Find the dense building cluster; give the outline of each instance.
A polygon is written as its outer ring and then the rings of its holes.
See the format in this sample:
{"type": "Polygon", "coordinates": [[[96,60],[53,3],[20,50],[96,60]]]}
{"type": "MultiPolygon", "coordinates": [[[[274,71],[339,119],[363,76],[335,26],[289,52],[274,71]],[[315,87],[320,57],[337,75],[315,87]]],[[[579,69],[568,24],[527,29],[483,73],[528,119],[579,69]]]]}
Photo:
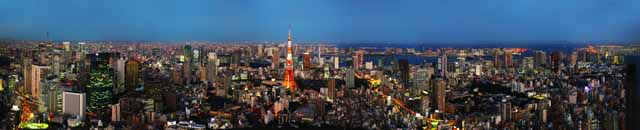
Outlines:
{"type": "Polygon", "coordinates": [[[243,128],[299,128],[434,129],[629,129],[626,114],[628,75],[625,70],[632,61],[624,58],[639,52],[637,45],[577,45],[571,48],[423,48],[377,47],[348,47],[327,43],[292,43],[291,32],[287,44],[278,42],[268,43],[230,43],[196,42],[167,43],[161,42],[59,42],[5,41],[0,48],[0,75],[1,111],[0,129],[37,129],[46,127],[60,129],[220,129],[243,128]]]}

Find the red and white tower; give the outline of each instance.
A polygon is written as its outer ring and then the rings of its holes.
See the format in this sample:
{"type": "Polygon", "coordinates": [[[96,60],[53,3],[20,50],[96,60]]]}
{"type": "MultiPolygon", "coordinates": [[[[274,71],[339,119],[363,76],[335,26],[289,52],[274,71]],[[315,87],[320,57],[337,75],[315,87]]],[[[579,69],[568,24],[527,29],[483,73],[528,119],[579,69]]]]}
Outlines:
{"type": "Polygon", "coordinates": [[[291,30],[291,26],[289,25],[288,39],[287,48],[287,53],[285,71],[284,83],[285,87],[286,87],[292,90],[294,90],[296,89],[296,85],[294,77],[294,73],[292,55],[292,41],[291,30]]]}

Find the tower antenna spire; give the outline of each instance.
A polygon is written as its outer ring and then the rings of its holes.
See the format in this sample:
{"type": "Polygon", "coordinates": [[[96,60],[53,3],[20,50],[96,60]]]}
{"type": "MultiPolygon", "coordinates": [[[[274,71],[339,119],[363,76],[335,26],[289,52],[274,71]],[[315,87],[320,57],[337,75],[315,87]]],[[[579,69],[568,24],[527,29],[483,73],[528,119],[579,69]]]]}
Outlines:
{"type": "Polygon", "coordinates": [[[288,27],[288,41],[291,41],[292,40],[291,33],[291,24],[289,24],[288,27]]]}

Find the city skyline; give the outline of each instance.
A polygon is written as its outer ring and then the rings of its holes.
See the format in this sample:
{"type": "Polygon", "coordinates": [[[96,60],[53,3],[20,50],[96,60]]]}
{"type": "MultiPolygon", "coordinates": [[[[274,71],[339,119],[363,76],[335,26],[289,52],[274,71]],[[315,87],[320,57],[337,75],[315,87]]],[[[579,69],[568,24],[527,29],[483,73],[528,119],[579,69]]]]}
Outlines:
{"type": "Polygon", "coordinates": [[[139,1],[135,2],[119,1],[98,2],[94,1],[68,1],[64,2],[28,1],[0,1],[0,12],[4,12],[0,17],[0,39],[19,40],[46,40],[45,33],[50,31],[52,40],[141,41],[284,41],[282,33],[286,33],[286,26],[292,24],[297,41],[368,42],[379,42],[384,41],[414,43],[412,42],[424,42],[471,43],[482,41],[497,42],[514,41],[518,42],[537,41],[568,41],[573,42],[600,41],[637,42],[640,25],[636,24],[640,17],[640,10],[632,7],[640,2],[628,0],[623,1],[575,0],[558,2],[549,0],[535,1],[437,1],[433,0],[416,2],[369,1],[365,2],[351,1],[282,1],[275,2],[255,1],[190,1],[186,2],[150,1],[139,1]]]}
{"type": "Polygon", "coordinates": [[[18,1],[0,1],[0,130],[193,130],[232,129],[407,129],[414,130],[531,129],[624,130],[633,129],[640,115],[636,111],[639,103],[640,51],[640,12],[640,1],[568,0],[563,1],[543,0],[454,1],[444,0],[406,1],[346,1],[330,0],[316,1],[200,0],[173,2],[165,0],[57,1],[22,0],[18,1]]]}

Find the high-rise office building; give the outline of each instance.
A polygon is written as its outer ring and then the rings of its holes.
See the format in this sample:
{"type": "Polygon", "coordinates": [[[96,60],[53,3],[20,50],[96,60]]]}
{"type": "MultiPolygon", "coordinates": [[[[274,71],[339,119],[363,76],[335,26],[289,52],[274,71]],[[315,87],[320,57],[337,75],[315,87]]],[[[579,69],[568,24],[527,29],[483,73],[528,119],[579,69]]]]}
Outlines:
{"type": "Polygon", "coordinates": [[[306,70],[310,70],[311,66],[312,68],[311,63],[311,54],[309,52],[305,52],[304,54],[303,52],[303,69],[306,70]]]}
{"type": "Polygon", "coordinates": [[[63,101],[63,106],[62,110],[64,114],[68,114],[77,116],[81,117],[81,118],[85,116],[86,102],[86,97],[84,93],[67,92],[63,92],[62,103],[63,101]]]}
{"type": "Polygon", "coordinates": [[[218,60],[217,55],[215,52],[210,52],[209,54],[208,52],[207,59],[206,69],[207,75],[207,79],[209,82],[213,82],[217,80],[214,79],[216,79],[219,62],[219,58],[218,60]]]}
{"type": "Polygon", "coordinates": [[[133,91],[137,86],[140,82],[139,77],[140,66],[140,62],[139,62],[135,60],[130,60],[126,62],[126,68],[125,83],[125,87],[127,91],[133,91]]]}
{"type": "Polygon", "coordinates": [[[26,86],[29,87],[30,93],[33,98],[38,99],[40,98],[42,90],[41,85],[42,80],[45,75],[45,69],[49,69],[50,68],[49,66],[31,65],[30,70],[30,75],[31,79],[24,82],[30,82],[30,85],[32,86],[26,86]]]}
{"type": "MultiPolygon", "coordinates": [[[[51,87],[47,93],[48,98],[46,103],[48,112],[55,113],[62,113],[63,102],[63,92],[61,87],[57,86],[51,86],[51,87]]],[[[58,83],[54,83],[52,84],[56,84],[58,83]]]]}
{"type": "Polygon", "coordinates": [[[60,63],[61,65],[61,59],[60,54],[54,54],[52,55],[51,72],[52,74],[57,76],[60,75],[61,68],[60,63]]]}
{"type": "Polygon", "coordinates": [[[523,61],[524,68],[531,69],[534,67],[534,57],[525,57],[524,56],[523,61]]]}
{"type": "Polygon", "coordinates": [[[347,71],[347,73],[345,75],[345,83],[347,88],[354,88],[355,86],[355,76],[354,74],[355,72],[353,68],[349,68],[347,71]]]}
{"type": "Polygon", "coordinates": [[[353,63],[354,69],[358,70],[359,69],[363,67],[364,63],[364,55],[365,51],[363,50],[359,50],[357,51],[356,51],[354,56],[353,57],[353,63]]]}
{"type": "Polygon", "coordinates": [[[78,42],[78,48],[77,48],[81,55],[83,55],[87,53],[88,51],[87,46],[85,42],[78,42]]]}
{"type": "Polygon", "coordinates": [[[177,65],[175,66],[174,67],[171,75],[172,79],[172,81],[175,85],[176,84],[180,85],[184,83],[182,77],[183,79],[182,75],[182,71],[181,66],[177,65]]]}
{"type": "Polygon", "coordinates": [[[64,42],[61,44],[63,44],[62,48],[63,52],[62,63],[63,65],[62,66],[63,70],[67,70],[65,69],[69,66],[67,66],[70,62],[72,58],[72,55],[73,51],[71,47],[71,43],[69,42],[64,42]]]}
{"type": "Polygon", "coordinates": [[[256,49],[257,49],[257,53],[256,56],[259,58],[263,58],[264,56],[264,44],[260,44],[256,49]]]}
{"type": "Polygon", "coordinates": [[[25,58],[22,63],[23,69],[23,74],[24,80],[23,82],[24,84],[22,89],[17,89],[19,90],[23,90],[29,93],[29,94],[31,93],[32,83],[31,81],[35,80],[33,79],[31,71],[32,71],[31,66],[32,68],[32,60],[29,58],[25,58]]]}
{"type": "Polygon", "coordinates": [[[460,73],[465,70],[466,70],[467,66],[466,60],[466,56],[458,56],[457,58],[458,62],[458,66],[456,70],[456,73],[460,73]]]}
{"type": "MultiPolygon", "coordinates": [[[[46,102],[48,99],[46,98],[47,96],[42,97],[44,92],[45,96],[47,91],[48,85],[46,84],[42,85],[42,82],[46,73],[45,69],[49,69],[49,67],[47,66],[33,65],[28,65],[25,69],[25,73],[24,71],[25,77],[25,89],[30,96],[32,98],[42,103],[46,102]]],[[[44,112],[44,108],[46,108],[47,107],[40,104],[35,104],[37,105],[31,108],[38,108],[37,110],[41,112],[44,112]]]]}
{"type": "Polygon", "coordinates": [[[374,68],[373,63],[373,61],[369,61],[365,62],[365,66],[364,64],[365,68],[365,69],[370,70],[374,68]]]}
{"type": "Polygon", "coordinates": [[[333,63],[334,69],[338,69],[341,67],[339,65],[340,61],[339,57],[335,56],[334,58],[333,56],[333,63]]]}
{"type": "Polygon", "coordinates": [[[108,107],[109,104],[113,95],[114,77],[113,68],[111,67],[114,57],[114,53],[98,53],[94,54],[86,54],[90,62],[89,71],[89,82],[86,86],[87,96],[87,112],[95,112],[101,109],[108,107]]]}
{"type": "Polygon", "coordinates": [[[118,58],[116,61],[116,75],[117,79],[116,83],[119,88],[116,88],[117,91],[115,92],[119,93],[123,93],[125,90],[125,80],[126,64],[127,60],[123,58],[118,58]]]}
{"type": "Polygon", "coordinates": [[[434,94],[435,98],[436,107],[438,111],[444,112],[446,108],[446,90],[445,92],[446,87],[446,83],[444,79],[442,79],[438,78],[434,83],[436,83],[435,88],[434,94]]]}
{"type": "Polygon", "coordinates": [[[192,63],[193,61],[194,65],[198,65],[198,63],[200,63],[202,55],[201,54],[200,50],[199,49],[195,49],[191,52],[193,53],[192,63]]]}
{"type": "Polygon", "coordinates": [[[336,79],[334,78],[330,78],[327,84],[328,86],[327,85],[328,91],[328,98],[333,100],[335,99],[336,91],[336,79]]]}
{"type": "Polygon", "coordinates": [[[554,73],[559,74],[561,69],[560,62],[562,59],[561,60],[561,56],[560,52],[552,52],[551,55],[551,67],[554,73]]]}
{"type": "Polygon", "coordinates": [[[504,58],[505,68],[509,68],[514,66],[513,65],[512,58],[513,60],[512,51],[510,50],[505,50],[504,53],[504,58]]]}
{"type": "Polygon", "coordinates": [[[182,50],[184,54],[186,60],[187,59],[189,61],[193,61],[194,55],[193,50],[191,45],[184,45],[183,48],[183,50],[182,50]]]}
{"type": "Polygon", "coordinates": [[[500,61],[501,59],[500,54],[501,56],[501,51],[498,49],[494,49],[492,53],[493,57],[493,64],[495,68],[500,68],[501,63],[500,61]]]}
{"type": "Polygon", "coordinates": [[[444,77],[448,76],[447,75],[448,63],[448,58],[447,54],[445,50],[443,50],[442,55],[439,62],[440,62],[440,75],[444,77]]]}
{"type": "Polygon", "coordinates": [[[577,64],[578,54],[576,51],[573,51],[570,56],[570,58],[569,62],[570,66],[575,66],[577,64]]]}
{"type": "Polygon", "coordinates": [[[543,51],[542,51],[538,50],[540,51],[535,51],[534,60],[534,64],[538,67],[543,67],[545,66],[547,62],[546,63],[547,58],[546,57],[546,53],[543,51]]]}
{"type": "Polygon", "coordinates": [[[279,61],[280,59],[280,53],[278,48],[276,47],[275,47],[271,49],[271,56],[272,54],[271,65],[272,69],[279,69],[280,65],[279,61]]]}
{"type": "Polygon", "coordinates": [[[408,85],[410,79],[409,74],[410,69],[409,64],[407,59],[401,59],[397,62],[399,62],[399,67],[400,81],[404,86],[408,85]]]}
{"type": "Polygon", "coordinates": [[[190,45],[184,45],[183,50],[182,49],[184,56],[184,62],[182,65],[182,70],[183,82],[187,83],[191,82],[192,78],[192,71],[193,53],[192,46],[190,45]]]}
{"type": "Polygon", "coordinates": [[[635,124],[633,122],[640,120],[640,111],[637,110],[640,108],[640,91],[638,87],[640,87],[640,56],[636,55],[629,55],[624,57],[625,67],[627,76],[625,77],[624,84],[625,93],[624,94],[625,104],[626,109],[624,111],[625,115],[625,128],[634,128],[635,124]]]}
{"type": "Polygon", "coordinates": [[[424,90],[426,90],[428,85],[427,82],[429,77],[428,76],[428,72],[426,68],[419,68],[414,74],[414,80],[413,92],[417,94],[424,90]]]}
{"type": "Polygon", "coordinates": [[[323,47],[321,44],[319,48],[318,46],[318,55],[317,60],[318,58],[318,63],[317,67],[319,68],[323,68],[324,66],[324,62],[325,58],[323,57],[322,56],[323,47]]]}
{"type": "Polygon", "coordinates": [[[483,69],[482,71],[482,65],[481,64],[477,64],[475,67],[475,75],[479,76],[483,75],[482,74],[483,69]]]}

